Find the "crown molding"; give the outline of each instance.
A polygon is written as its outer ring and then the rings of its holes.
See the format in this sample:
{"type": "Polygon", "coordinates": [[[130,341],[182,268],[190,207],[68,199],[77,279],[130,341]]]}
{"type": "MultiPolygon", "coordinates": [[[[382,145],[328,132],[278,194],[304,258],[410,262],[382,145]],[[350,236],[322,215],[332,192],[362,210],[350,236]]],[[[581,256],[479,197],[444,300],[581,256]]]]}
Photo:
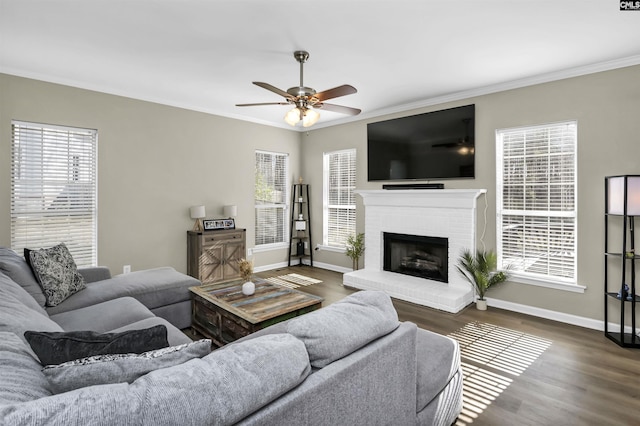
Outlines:
{"type": "MultiPolygon", "coordinates": [[[[629,57],[552,72],[482,87],[431,98],[412,103],[386,108],[364,113],[357,116],[314,125],[313,130],[352,122],[365,120],[427,107],[471,98],[535,85],[617,69],[631,66],[640,65],[640,54],[629,57]]],[[[301,133],[311,129],[300,129],[301,133]]]]}
{"type": "Polygon", "coordinates": [[[7,67],[0,66],[0,73],[8,74],[21,77],[119,96],[219,116],[287,130],[301,133],[384,116],[466,99],[565,79],[632,66],[640,65],[640,55],[628,57],[552,72],[468,90],[430,98],[416,102],[385,108],[363,113],[357,116],[347,117],[327,122],[319,122],[311,128],[292,127],[283,122],[279,123],[238,115],[156,97],[127,92],[104,85],[94,84],[89,84],[71,79],[64,78],[7,67]]]}

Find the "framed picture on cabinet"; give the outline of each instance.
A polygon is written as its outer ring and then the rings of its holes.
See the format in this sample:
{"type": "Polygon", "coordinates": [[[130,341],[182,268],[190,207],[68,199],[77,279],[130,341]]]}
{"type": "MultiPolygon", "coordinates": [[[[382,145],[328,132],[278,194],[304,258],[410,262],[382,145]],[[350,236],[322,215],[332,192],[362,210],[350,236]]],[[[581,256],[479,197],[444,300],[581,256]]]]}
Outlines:
{"type": "Polygon", "coordinates": [[[205,231],[210,230],[218,230],[235,229],[235,219],[231,218],[227,219],[221,219],[207,220],[203,220],[203,226],[205,231]]]}
{"type": "Polygon", "coordinates": [[[215,230],[224,229],[224,225],[223,220],[203,220],[203,224],[204,230],[215,230]]]}

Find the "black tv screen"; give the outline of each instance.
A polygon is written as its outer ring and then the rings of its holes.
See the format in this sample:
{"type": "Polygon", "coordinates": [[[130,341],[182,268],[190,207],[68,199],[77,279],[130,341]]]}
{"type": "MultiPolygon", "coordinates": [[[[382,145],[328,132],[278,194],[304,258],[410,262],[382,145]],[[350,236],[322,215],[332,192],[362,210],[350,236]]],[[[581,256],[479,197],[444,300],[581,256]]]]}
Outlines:
{"type": "Polygon", "coordinates": [[[475,178],[475,105],[465,106],[367,124],[368,181],[390,181],[475,178]]]}

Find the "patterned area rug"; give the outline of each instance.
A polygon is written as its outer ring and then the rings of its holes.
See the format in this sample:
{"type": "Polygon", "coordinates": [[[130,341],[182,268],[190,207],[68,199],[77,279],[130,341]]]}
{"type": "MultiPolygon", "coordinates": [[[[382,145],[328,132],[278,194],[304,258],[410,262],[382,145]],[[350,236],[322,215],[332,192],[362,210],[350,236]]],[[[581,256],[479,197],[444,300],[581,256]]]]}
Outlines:
{"type": "Polygon", "coordinates": [[[298,274],[293,273],[289,274],[275,277],[266,278],[265,280],[271,283],[276,284],[290,288],[296,288],[302,286],[309,286],[309,285],[321,283],[323,281],[316,279],[298,274]]]}

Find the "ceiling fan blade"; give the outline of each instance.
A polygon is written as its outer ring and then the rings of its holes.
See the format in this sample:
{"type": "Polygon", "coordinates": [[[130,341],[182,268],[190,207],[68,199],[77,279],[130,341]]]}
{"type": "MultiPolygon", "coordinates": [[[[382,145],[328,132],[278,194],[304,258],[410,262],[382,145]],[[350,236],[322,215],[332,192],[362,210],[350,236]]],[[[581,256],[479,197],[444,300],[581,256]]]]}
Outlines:
{"type": "Polygon", "coordinates": [[[269,103],[258,103],[240,104],[236,104],[237,107],[256,106],[275,105],[291,105],[287,102],[271,102],[269,103]]]}
{"type": "Polygon", "coordinates": [[[315,106],[324,110],[334,112],[350,115],[358,115],[361,111],[360,109],[332,104],[323,103],[315,106]]]}
{"type": "Polygon", "coordinates": [[[318,99],[321,102],[330,99],[347,95],[357,93],[357,90],[353,86],[349,85],[343,85],[337,87],[320,92],[315,94],[314,97],[318,99]]]}
{"type": "Polygon", "coordinates": [[[287,92],[267,83],[261,82],[253,82],[253,84],[254,84],[265,89],[273,92],[288,99],[293,99],[293,97],[288,93],[287,92]]]}

